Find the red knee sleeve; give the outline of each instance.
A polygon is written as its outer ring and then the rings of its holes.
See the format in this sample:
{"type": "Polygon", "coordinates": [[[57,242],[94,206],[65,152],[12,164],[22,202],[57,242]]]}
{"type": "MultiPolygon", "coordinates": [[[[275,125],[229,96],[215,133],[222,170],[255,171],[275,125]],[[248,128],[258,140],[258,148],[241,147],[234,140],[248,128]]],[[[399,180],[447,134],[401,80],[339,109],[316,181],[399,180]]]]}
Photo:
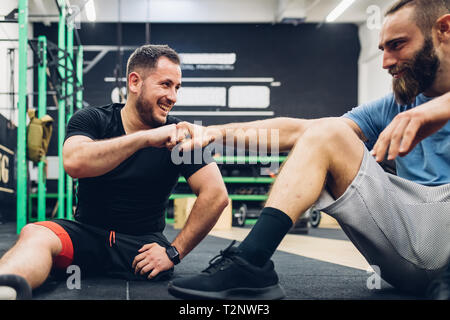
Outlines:
{"type": "Polygon", "coordinates": [[[43,221],[41,222],[37,222],[34,224],[43,226],[48,228],[54,232],[58,236],[60,240],[62,245],[62,249],[60,253],[54,259],[54,267],[60,269],[66,269],[72,263],[73,259],[73,245],[70,237],[66,230],[58,224],[54,222],[50,221],[43,221]]]}

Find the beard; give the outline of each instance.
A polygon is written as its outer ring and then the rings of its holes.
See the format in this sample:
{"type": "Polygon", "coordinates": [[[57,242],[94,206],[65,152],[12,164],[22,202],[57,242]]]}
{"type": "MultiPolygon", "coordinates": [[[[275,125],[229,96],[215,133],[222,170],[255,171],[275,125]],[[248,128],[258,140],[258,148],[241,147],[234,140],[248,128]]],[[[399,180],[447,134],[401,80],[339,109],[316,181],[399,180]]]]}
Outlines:
{"type": "Polygon", "coordinates": [[[164,125],[166,122],[166,118],[162,121],[160,121],[153,115],[153,111],[154,107],[149,103],[144,100],[142,92],[141,92],[136,101],[136,109],[140,118],[144,124],[148,125],[149,127],[154,128],[164,125]]]}
{"type": "Polygon", "coordinates": [[[416,96],[430,88],[435,81],[440,62],[435,51],[433,43],[431,38],[426,38],[423,47],[418,51],[413,59],[403,64],[403,65],[394,67],[389,71],[391,74],[400,72],[404,72],[401,77],[397,79],[393,78],[393,89],[396,101],[402,105],[407,105],[413,103],[416,96]]]}

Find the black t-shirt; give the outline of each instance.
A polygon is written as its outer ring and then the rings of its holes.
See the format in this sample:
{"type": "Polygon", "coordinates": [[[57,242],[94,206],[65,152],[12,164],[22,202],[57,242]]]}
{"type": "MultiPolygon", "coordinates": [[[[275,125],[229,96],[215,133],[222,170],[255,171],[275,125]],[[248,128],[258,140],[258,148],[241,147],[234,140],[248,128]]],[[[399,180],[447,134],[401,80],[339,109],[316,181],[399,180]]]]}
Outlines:
{"type": "MultiPolygon", "coordinates": [[[[74,219],[78,221],[105,229],[134,235],[147,234],[153,232],[161,232],[165,226],[165,209],[168,203],[168,199],[181,174],[187,179],[206,164],[174,164],[171,158],[171,152],[165,148],[148,147],[137,151],[117,167],[106,174],[96,177],[78,179],[77,197],[78,201],[74,219]]],[[[112,104],[101,107],[87,107],[76,112],[71,118],[68,124],[66,138],[76,135],[81,135],[89,137],[94,140],[108,139],[125,135],[120,112],[124,104],[112,104]]],[[[180,119],[168,116],[166,124],[178,123],[180,119]]]]}

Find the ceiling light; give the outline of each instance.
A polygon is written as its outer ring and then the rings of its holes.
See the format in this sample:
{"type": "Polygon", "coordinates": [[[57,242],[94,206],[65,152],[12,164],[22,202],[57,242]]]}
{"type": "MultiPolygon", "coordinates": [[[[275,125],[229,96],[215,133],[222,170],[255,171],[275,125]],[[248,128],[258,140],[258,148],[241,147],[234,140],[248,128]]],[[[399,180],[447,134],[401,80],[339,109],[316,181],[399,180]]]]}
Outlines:
{"type": "Polygon", "coordinates": [[[330,13],[326,18],[326,22],[333,22],[346,10],[353,4],[355,0],[343,0],[334,10],[330,12],[330,13]]]}
{"type": "Polygon", "coordinates": [[[96,19],[96,13],[95,9],[94,0],[88,0],[88,1],[85,6],[85,10],[87,18],[90,22],[94,22],[96,19]]]}

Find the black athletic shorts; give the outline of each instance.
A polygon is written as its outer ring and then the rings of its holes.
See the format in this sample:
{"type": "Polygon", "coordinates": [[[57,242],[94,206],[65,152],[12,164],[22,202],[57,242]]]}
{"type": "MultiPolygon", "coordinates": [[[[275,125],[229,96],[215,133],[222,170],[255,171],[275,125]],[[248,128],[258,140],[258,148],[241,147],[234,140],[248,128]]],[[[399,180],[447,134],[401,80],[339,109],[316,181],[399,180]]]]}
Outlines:
{"type": "MultiPolygon", "coordinates": [[[[143,245],[151,243],[157,243],[163,247],[167,247],[171,245],[165,236],[161,232],[157,232],[139,236],[117,233],[113,230],[105,230],[100,228],[74,221],[62,219],[56,219],[42,223],[37,223],[49,228],[59,236],[63,244],[63,251],[67,253],[71,251],[73,252],[72,260],[66,253],[65,262],[66,268],[69,264],[76,265],[80,268],[82,277],[89,276],[103,276],[126,279],[127,280],[147,280],[148,274],[144,275],[139,274],[135,275],[132,266],[133,259],[140,253],[138,251],[143,245]],[[61,236],[61,232],[57,232],[55,226],[52,222],[62,227],[67,233],[65,239],[61,236]],[[66,250],[71,244],[74,250],[66,250]]],[[[173,273],[173,268],[156,276],[153,280],[161,280],[170,278],[173,273]]]]}

